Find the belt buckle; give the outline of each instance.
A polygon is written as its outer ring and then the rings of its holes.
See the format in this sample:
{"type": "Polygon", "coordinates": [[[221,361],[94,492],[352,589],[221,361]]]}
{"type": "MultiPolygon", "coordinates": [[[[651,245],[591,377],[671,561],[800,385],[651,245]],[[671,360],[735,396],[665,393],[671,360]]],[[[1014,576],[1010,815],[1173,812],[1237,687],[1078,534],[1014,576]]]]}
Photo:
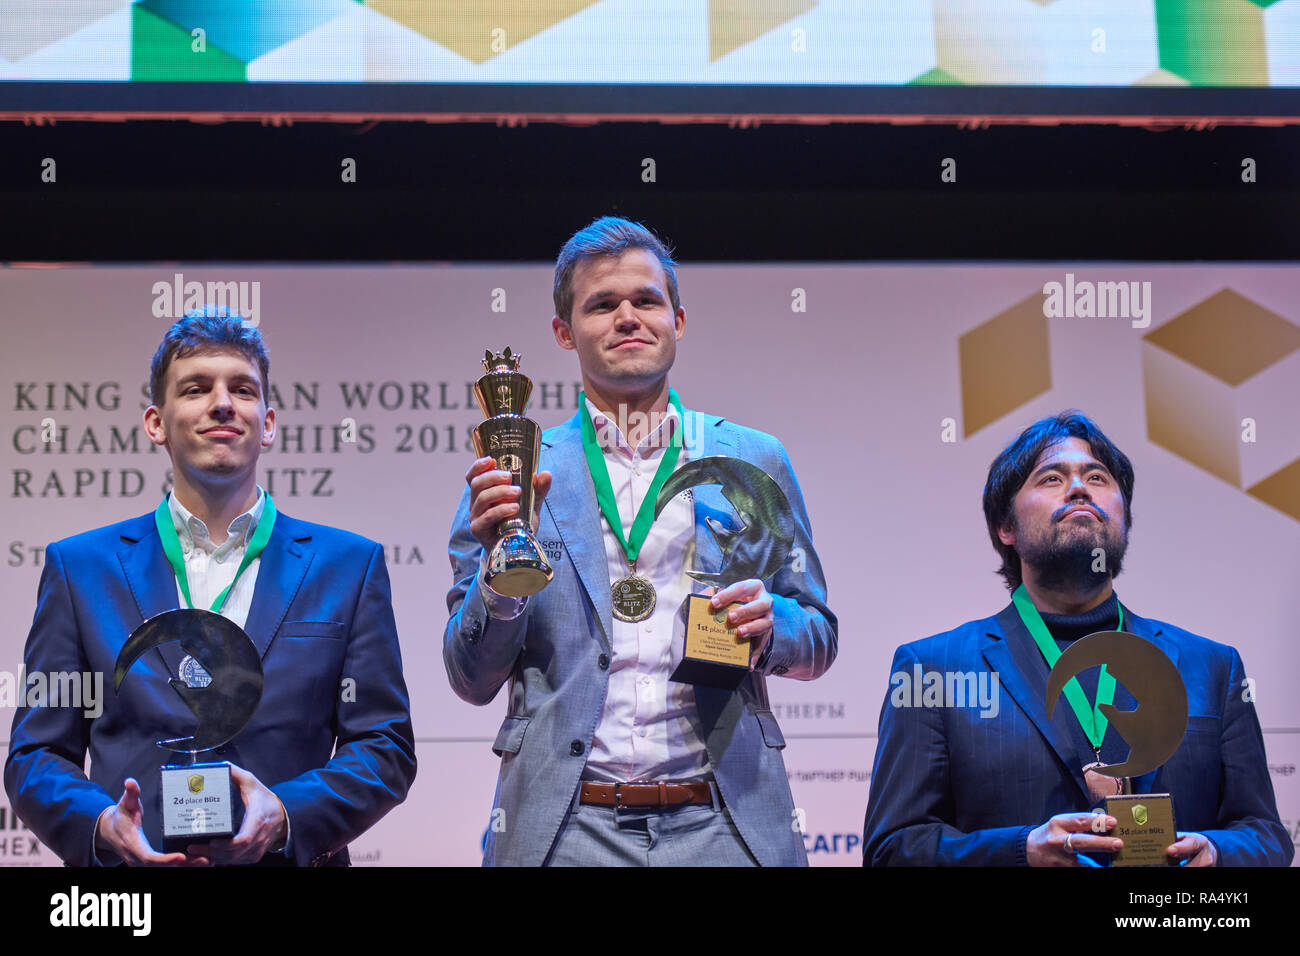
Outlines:
{"type": "Polygon", "coordinates": [[[623,787],[644,787],[652,785],[648,783],[635,784],[631,783],[621,783],[615,784],[614,794],[615,798],[614,809],[637,808],[643,808],[647,806],[656,806],[660,809],[664,809],[674,805],[668,801],[668,782],[661,780],[654,782],[658,790],[658,804],[628,803],[623,803],[623,787]]]}

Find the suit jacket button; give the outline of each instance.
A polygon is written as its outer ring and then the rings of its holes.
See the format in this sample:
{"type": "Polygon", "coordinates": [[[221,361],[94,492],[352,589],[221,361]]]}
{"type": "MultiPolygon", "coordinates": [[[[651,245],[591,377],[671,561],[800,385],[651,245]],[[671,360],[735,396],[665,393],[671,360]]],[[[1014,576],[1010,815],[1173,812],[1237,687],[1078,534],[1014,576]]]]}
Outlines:
{"type": "Polygon", "coordinates": [[[570,745],[570,753],[574,756],[579,756],[583,754],[585,748],[582,742],[578,740],[573,740],[570,745]]]}
{"type": "Polygon", "coordinates": [[[603,670],[607,670],[609,666],[609,657],[603,653],[599,655],[598,662],[598,666],[603,670]]]}

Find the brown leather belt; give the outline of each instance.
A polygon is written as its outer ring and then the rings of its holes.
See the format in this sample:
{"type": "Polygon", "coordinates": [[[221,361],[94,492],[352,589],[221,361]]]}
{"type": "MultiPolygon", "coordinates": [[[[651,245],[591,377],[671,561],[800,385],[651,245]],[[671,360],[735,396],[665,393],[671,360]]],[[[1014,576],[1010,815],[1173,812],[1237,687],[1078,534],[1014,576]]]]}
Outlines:
{"type": "MultiPolygon", "coordinates": [[[[666,781],[647,783],[615,783],[581,782],[579,803],[611,807],[659,807],[663,808],[699,804],[712,805],[714,801],[713,792],[708,782],[675,783],[666,781]]],[[[720,792],[717,801],[719,806],[723,805],[720,792]]]]}

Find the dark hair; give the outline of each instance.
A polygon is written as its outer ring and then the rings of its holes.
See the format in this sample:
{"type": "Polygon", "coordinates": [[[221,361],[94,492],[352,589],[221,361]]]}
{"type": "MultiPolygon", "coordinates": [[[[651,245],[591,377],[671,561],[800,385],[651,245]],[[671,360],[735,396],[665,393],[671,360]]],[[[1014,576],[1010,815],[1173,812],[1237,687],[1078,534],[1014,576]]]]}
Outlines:
{"type": "Polygon", "coordinates": [[[1087,442],[1094,457],[1105,466],[1119,485],[1124,500],[1126,528],[1132,524],[1132,500],[1134,472],[1129,458],[1111,442],[1094,422],[1077,410],[1066,410],[1052,418],[1041,419],[1027,428],[997,456],[990,467],[983,495],[983,506],[990,539],[1003,560],[997,572],[1003,576],[1009,590],[1014,590],[1022,581],[1021,560],[1014,547],[1002,543],[997,532],[1014,524],[1013,501],[1044,451],[1070,438],[1080,438],[1087,442]]]}
{"type": "Polygon", "coordinates": [[[557,316],[570,323],[574,297],[572,279],[576,266],[581,261],[599,256],[620,256],[630,249],[643,249],[656,256],[665,274],[668,297],[675,312],[680,306],[675,265],[671,249],[644,225],[622,218],[605,216],[594,220],[591,224],[575,233],[563,246],[557,258],[553,288],[553,298],[557,316]]]}
{"type": "Polygon", "coordinates": [[[152,404],[162,407],[164,398],[163,385],[167,369],[174,358],[182,358],[196,352],[219,348],[238,350],[260,369],[263,402],[269,404],[269,359],[267,350],[259,330],[254,326],[249,325],[236,313],[223,306],[209,305],[205,308],[191,310],[169,328],[152,359],[150,373],[150,393],[152,404]]]}

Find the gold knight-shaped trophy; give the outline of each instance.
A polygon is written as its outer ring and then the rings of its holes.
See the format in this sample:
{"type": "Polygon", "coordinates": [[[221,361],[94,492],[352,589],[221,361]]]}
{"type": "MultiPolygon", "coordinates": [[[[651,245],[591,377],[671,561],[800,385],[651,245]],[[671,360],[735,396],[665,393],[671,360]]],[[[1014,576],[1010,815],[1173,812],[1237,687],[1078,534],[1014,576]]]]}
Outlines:
{"type": "Polygon", "coordinates": [[[540,592],[552,579],[553,572],[532,529],[535,506],[533,479],[540,453],[541,427],[523,415],[532,390],[532,381],[519,371],[520,356],[507,347],[500,354],[486,350],[482,363],[486,373],[475,383],[474,394],[486,419],[474,428],[473,439],[477,456],[494,458],[499,469],[511,472],[512,483],[521,489],[518,515],[502,522],[496,529],[500,538],[488,554],[484,582],[495,592],[505,596],[522,597],[540,592]]]}

